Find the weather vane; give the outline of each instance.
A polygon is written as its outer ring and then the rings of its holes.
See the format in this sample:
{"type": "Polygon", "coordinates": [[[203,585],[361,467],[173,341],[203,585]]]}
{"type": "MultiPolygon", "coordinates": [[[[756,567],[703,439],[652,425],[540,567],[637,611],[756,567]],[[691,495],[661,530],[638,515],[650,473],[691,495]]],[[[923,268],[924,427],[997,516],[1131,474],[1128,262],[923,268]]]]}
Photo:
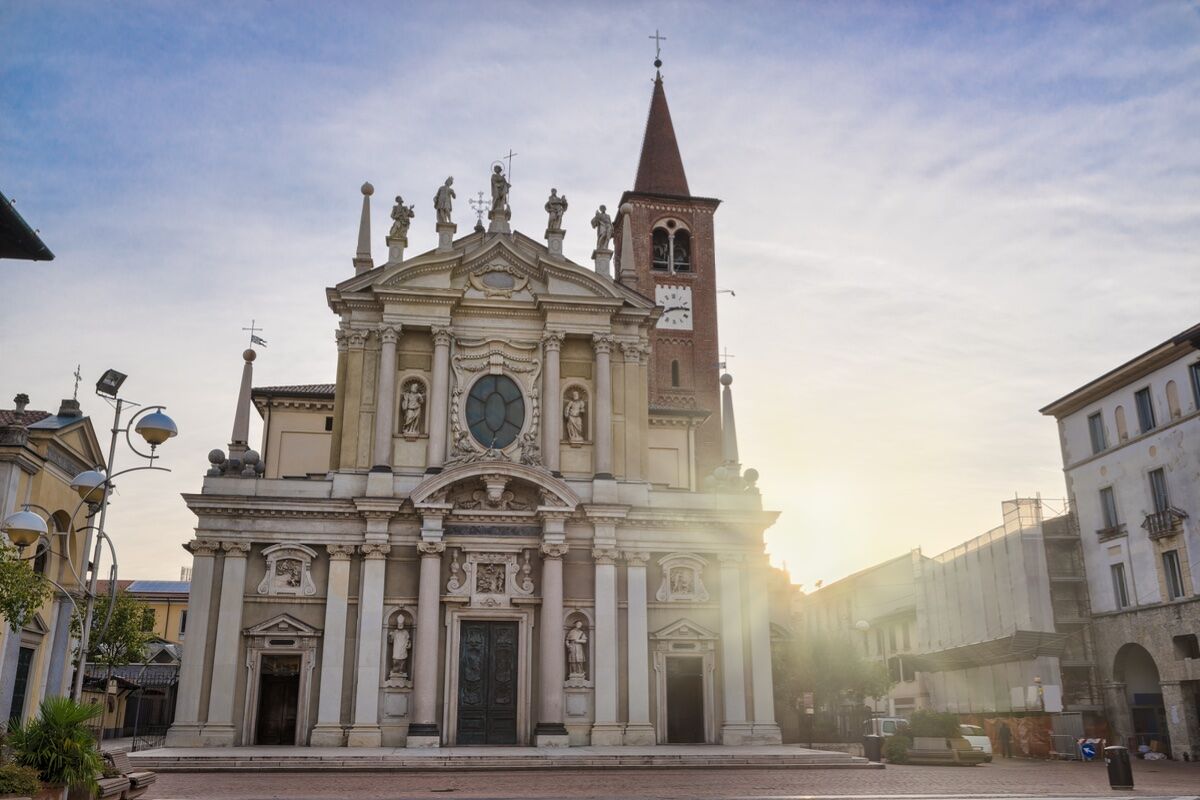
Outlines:
{"type": "Polygon", "coordinates": [[[73,400],[78,400],[78,387],[82,378],[81,371],[81,365],[77,363],[77,368],[73,374],[74,380],[74,385],[73,400]]]}
{"type": "Polygon", "coordinates": [[[656,28],[655,35],[647,37],[656,41],[656,56],[654,64],[656,68],[661,68],[662,64],[661,57],[661,42],[668,38],[664,36],[661,36],[658,29],[656,28]]]}
{"type": "Polygon", "coordinates": [[[251,347],[257,345],[263,347],[267,347],[267,341],[255,334],[264,330],[256,327],[255,320],[252,318],[251,326],[242,328],[243,331],[248,331],[250,334],[250,339],[251,347]]]}

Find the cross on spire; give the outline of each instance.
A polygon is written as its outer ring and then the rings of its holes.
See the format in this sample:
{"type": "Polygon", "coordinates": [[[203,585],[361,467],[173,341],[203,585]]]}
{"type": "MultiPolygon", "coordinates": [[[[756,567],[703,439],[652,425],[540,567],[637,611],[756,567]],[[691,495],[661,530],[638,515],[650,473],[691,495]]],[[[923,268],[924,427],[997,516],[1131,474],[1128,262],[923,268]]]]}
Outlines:
{"type": "Polygon", "coordinates": [[[737,356],[728,353],[728,348],[724,348],[720,356],[720,360],[718,363],[718,367],[722,372],[726,372],[728,359],[732,358],[737,356]]]}
{"type": "Polygon", "coordinates": [[[74,380],[73,400],[78,400],[78,387],[82,378],[81,371],[81,365],[77,363],[77,368],[73,374],[74,380]]]}
{"type": "Polygon", "coordinates": [[[256,345],[266,347],[267,343],[266,340],[256,335],[258,332],[262,332],[263,329],[256,327],[255,319],[252,319],[251,326],[242,328],[243,331],[248,331],[250,334],[250,341],[251,347],[256,345]]]}
{"type": "Polygon", "coordinates": [[[656,55],[654,64],[656,68],[661,68],[662,64],[661,57],[661,42],[667,40],[667,37],[661,35],[658,29],[656,28],[655,34],[647,37],[656,41],[656,55]]]}
{"type": "Polygon", "coordinates": [[[505,174],[510,183],[512,179],[511,164],[512,158],[518,155],[510,148],[509,152],[505,155],[501,156],[501,160],[507,160],[507,165],[505,174]]]}

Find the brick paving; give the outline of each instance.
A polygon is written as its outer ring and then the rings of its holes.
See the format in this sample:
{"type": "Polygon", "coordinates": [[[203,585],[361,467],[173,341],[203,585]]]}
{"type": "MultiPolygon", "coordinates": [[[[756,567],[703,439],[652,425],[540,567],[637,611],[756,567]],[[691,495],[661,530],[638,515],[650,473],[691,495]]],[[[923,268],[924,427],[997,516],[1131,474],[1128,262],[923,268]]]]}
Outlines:
{"type": "Polygon", "coordinates": [[[196,798],[323,800],[331,798],[362,800],[401,800],[405,798],[620,798],[800,798],[830,796],[886,797],[1090,797],[1109,796],[1200,797],[1200,763],[1160,762],[1134,764],[1135,791],[1119,793],[1109,789],[1104,764],[1091,764],[1011,760],[971,768],[891,766],[884,770],[809,769],[805,770],[723,769],[667,770],[561,770],[512,772],[322,773],[163,773],[146,798],[173,800],[196,798]]]}

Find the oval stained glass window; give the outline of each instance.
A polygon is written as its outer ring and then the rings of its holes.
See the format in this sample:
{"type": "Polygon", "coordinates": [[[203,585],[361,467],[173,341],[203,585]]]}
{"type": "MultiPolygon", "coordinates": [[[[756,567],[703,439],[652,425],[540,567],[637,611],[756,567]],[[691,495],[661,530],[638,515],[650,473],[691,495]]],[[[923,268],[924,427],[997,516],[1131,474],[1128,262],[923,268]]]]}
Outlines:
{"type": "Polygon", "coordinates": [[[504,375],[486,375],[478,380],[472,387],[467,397],[465,410],[467,425],[473,437],[484,447],[500,449],[508,446],[516,439],[524,423],[525,405],[521,391],[512,379],[504,375]]]}

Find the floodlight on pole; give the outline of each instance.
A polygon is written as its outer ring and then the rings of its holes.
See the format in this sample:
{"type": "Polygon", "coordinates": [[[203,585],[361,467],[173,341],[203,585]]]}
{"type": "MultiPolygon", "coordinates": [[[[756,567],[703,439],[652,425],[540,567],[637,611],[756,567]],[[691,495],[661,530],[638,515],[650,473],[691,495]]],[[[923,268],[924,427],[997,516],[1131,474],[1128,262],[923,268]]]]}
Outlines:
{"type": "Polygon", "coordinates": [[[99,380],[96,385],[96,390],[98,394],[115,399],[120,388],[128,376],[114,369],[108,369],[99,380]]]}

